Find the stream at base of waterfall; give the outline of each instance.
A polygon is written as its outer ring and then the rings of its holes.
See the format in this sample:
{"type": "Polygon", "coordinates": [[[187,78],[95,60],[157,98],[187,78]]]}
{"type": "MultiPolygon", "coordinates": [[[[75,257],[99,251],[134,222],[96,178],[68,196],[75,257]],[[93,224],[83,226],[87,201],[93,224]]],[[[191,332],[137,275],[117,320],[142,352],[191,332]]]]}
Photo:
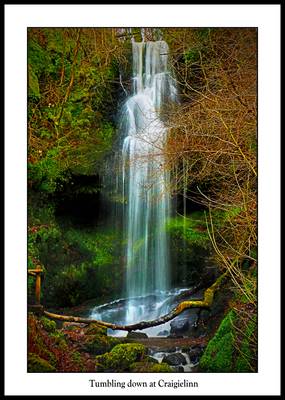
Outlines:
{"type": "MultiPolygon", "coordinates": [[[[168,103],[177,101],[177,89],[168,67],[168,44],[163,41],[154,41],[138,42],[132,41],[133,70],[132,83],[132,93],[126,100],[122,107],[120,115],[120,125],[122,137],[121,161],[121,188],[124,207],[123,214],[126,243],[126,273],[125,298],[114,301],[94,308],[90,314],[90,318],[123,324],[131,324],[144,320],[153,320],[169,312],[174,305],[173,300],[184,289],[170,289],[169,245],[166,229],[166,224],[171,212],[171,205],[169,191],[169,175],[164,165],[163,149],[167,134],[167,130],[161,117],[161,108],[168,103]]],[[[162,325],[142,330],[149,336],[157,336],[164,337],[170,335],[171,321],[162,325]]],[[[150,351],[153,357],[159,361],[169,353],[154,350],[150,351]]],[[[191,370],[193,365],[188,357],[184,355],[184,371],[191,370]]],[[[111,331],[112,335],[125,336],[127,332],[121,331],[111,331]]]]}

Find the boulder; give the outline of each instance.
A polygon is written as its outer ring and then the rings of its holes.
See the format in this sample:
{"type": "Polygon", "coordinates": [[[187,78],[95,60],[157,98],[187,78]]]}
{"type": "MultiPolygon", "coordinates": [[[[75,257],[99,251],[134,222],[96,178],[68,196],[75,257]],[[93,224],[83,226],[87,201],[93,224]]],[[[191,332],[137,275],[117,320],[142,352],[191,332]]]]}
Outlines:
{"type": "Polygon", "coordinates": [[[120,344],[120,340],[117,338],[110,336],[102,335],[96,334],[98,335],[86,335],[85,338],[84,342],[81,344],[80,349],[93,355],[100,355],[105,353],[111,351],[112,348],[119,344],[120,344]]]}
{"type": "Polygon", "coordinates": [[[119,344],[114,347],[111,351],[102,355],[96,357],[96,363],[98,372],[120,372],[129,371],[131,364],[139,361],[143,361],[147,354],[147,348],[141,344],[137,343],[129,343],[127,344],[119,344]]]}
{"type": "Polygon", "coordinates": [[[199,362],[200,357],[202,353],[202,348],[198,346],[194,346],[196,347],[192,347],[189,352],[188,355],[191,362],[191,363],[195,364],[199,362]]]}
{"type": "Polygon", "coordinates": [[[175,319],[170,323],[171,329],[170,333],[173,334],[180,334],[187,331],[189,328],[189,319],[175,319]]]}
{"type": "Polygon", "coordinates": [[[164,357],[162,361],[164,363],[166,363],[170,365],[177,366],[183,364],[181,365],[186,365],[187,363],[186,359],[184,355],[180,353],[174,353],[164,356],[164,357]]]}

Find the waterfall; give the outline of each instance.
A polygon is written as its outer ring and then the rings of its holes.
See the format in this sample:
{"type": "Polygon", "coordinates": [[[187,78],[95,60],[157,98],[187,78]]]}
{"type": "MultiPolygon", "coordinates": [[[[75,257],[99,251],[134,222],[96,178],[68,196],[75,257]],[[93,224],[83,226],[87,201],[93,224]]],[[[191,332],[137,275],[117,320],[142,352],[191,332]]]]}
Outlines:
{"type": "Polygon", "coordinates": [[[144,316],[144,304],[139,309],[132,299],[148,295],[152,293],[166,291],[169,287],[170,282],[169,265],[169,252],[167,234],[165,228],[167,218],[170,213],[170,200],[168,192],[169,177],[164,167],[163,147],[166,138],[167,130],[160,116],[161,107],[167,102],[176,100],[176,87],[168,68],[168,46],[166,42],[160,41],[153,42],[149,41],[137,42],[132,41],[133,69],[133,80],[132,95],[127,98],[122,110],[121,123],[123,127],[122,164],[122,175],[123,197],[126,203],[124,213],[126,237],[126,292],[129,303],[127,308],[126,323],[131,323],[137,321],[144,316]]]}

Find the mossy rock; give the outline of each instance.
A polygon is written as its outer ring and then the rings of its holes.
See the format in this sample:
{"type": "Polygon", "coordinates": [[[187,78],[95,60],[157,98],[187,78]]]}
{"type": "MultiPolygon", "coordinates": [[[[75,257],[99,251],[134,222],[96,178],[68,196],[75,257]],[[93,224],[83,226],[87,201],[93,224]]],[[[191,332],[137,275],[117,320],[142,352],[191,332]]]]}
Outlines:
{"type": "Polygon", "coordinates": [[[147,350],[145,346],[141,344],[135,343],[130,343],[128,344],[119,344],[114,347],[110,352],[96,357],[98,371],[111,371],[116,372],[129,371],[131,364],[138,361],[142,361],[147,354],[147,350]]]}
{"type": "Polygon", "coordinates": [[[131,364],[130,369],[131,372],[138,372],[145,373],[150,372],[148,373],[153,373],[162,372],[160,373],[169,372],[173,372],[173,370],[168,364],[164,363],[156,363],[145,361],[141,361],[131,364]]]}
{"type": "Polygon", "coordinates": [[[55,372],[56,370],[57,369],[53,366],[47,361],[38,356],[37,354],[33,353],[29,353],[28,358],[28,372],[55,372]]]}
{"type": "Polygon", "coordinates": [[[92,323],[86,328],[85,333],[87,335],[105,335],[106,337],[107,333],[107,328],[99,325],[95,323],[92,323]]]}
{"type": "Polygon", "coordinates": [[[215,335],[209,342],[201,358],[199,367],[201,371],[208,372],[233,372],[233,357],[235,349],[234,345],[235,341],[234,330],[233,323],[236,317],[235,313],[231,310],[226,316],[223,320],[215,335]]]}
{"type": "Polygon", "coordinates": [[[85,340],[84,347],[83,347],[85,352],[86,351],[94,355],[100,355],[105,353],[111,351],[112,348],[120,343],[120,340],[116,338],[108,336],[97,334],[94,335],[88,335],[87,339],[85,340]]]}
{"type": "Polygon", "coordinates": [[[57,329],[56,322],[46,317],[41,317],[40,320],[44,329],[48,332],[52,333],[56,332],[57,329]]]}

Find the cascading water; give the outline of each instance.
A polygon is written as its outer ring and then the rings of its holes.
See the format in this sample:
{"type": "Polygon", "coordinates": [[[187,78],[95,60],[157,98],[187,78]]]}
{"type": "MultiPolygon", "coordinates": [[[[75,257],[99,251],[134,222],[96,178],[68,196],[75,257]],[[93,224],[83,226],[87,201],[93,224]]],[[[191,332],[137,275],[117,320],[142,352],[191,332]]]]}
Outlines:
{"type": "MultiPolygon", "coordinates": [[[[121,154],[122,161],[120,171],[116,178],[116,189],[114,194],[122,198],[124,226],[126,245],[125,263],[126,273],[125,298],[94,308],[90,317],[97,319],[125,324],[130,324],[144,320],[152,320],[169,311],[173,306],[173,297],[180,291],[170,290],[169,249],[166,228],[166,223],[170,213],[169,182],[169,175],[164,166],[163,147],[166,139],[167,129],[161,117],[161,109],[166,103],[177,101],[177,92],[174,80],[168,68],[168,46],[165,41],[154,41],[132,42],[133,69],[132,86],[132,93],[126,100],[121,110],[120,124],[122,137],[121,154]],[[121,196],[117,191],[121,185],[122,191],[121,196]]],[[[160,326],[144,330],[152,335],[161,331],[163,327],[160,326]]]]}
{"type": "Polygon", "coordinates": [[[122,117],[124,121],[125,137],[123,144],[123,189],[127,204],[125,213],[127,237],[127,246],[126,261],[127,265],[126,286],[126,292],[129,299],[126,318],[126,323],[131,323],[139,320],[145,312],[146,303],[138,309],[136,302],[132,298],[145,296],[151,293],[160,292],[169,289],[169,259],[167,237],[165,227],[167,218],[170,212],[170,201],[167,188],[169,179],[168,174],[163,166],[164,162],[162,151],[166,135],[166,128],[160,117],[161,106],[170,100],[175,101],[176,97],[176,87],[168,69],[168,44],[162,40],[154,42],[133,42],[133,93],[127,100],[123,107],[122,117]]]}

